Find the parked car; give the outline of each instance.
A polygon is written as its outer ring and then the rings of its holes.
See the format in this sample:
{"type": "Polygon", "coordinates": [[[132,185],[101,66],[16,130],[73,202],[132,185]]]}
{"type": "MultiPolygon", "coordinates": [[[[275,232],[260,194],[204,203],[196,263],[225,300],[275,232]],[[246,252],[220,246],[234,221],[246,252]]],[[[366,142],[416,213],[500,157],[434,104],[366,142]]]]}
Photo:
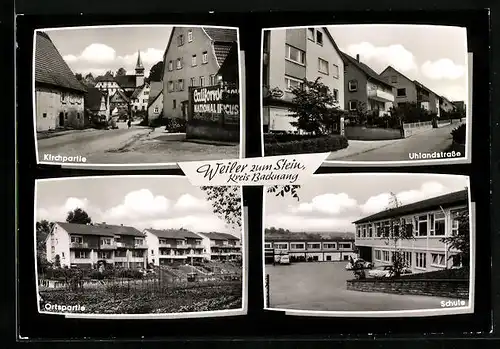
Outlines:
{"type": "MultiPolygon", "coordinates": [[[[369,271],[368,274],[371,277],[379,278],[388,277],[392,277],[394,274],[394,270],[393,266],[389,265],[387,266],[382,266],[384,267],[374,269],[369,271]]],[[[400,275],[405,275],[410,274],[413,272],[408,268],[403,268],[400,275]]]]}
{"type": "Polygon", "coordinates": [[[282,256],[281,257],[279,263],[282,264],[290,264],[290,257],[288,255],[284,255],[282,256]]]}
{"type": "MultiPolygon", "coordinates": [[[[364,260],[364,259],[359,258],[354,260],[354,264],[358,264],[362,266],[365,269],[369,269],[373,268],[373,264],[370,262],[364,260]]],[[[353,270],[354,265],[350,262],[346,265],[345,269],[348,270],[353,270]]]]}

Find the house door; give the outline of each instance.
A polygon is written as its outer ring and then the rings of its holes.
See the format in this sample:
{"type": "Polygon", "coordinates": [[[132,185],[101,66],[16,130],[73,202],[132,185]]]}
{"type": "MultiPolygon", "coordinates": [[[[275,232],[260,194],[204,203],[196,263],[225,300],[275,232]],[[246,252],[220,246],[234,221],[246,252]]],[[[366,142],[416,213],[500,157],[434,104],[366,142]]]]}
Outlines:
{"type": "Polygon", "coordinates": [[[61,112],[59,114],[59,126],[62,127],[64,126],[64,114],[65,113],[61,112]]]}

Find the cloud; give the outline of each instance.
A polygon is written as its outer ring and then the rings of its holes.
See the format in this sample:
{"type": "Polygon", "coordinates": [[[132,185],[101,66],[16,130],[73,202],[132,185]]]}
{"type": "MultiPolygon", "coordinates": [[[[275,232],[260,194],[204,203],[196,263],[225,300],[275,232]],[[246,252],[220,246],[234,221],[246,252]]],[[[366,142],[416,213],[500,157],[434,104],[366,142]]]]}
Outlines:
{"type": "MultiPolygon", "coordinates": [[[[138,51],[123,55],[117,55],[115,49],[107,45],[99,43],[93,43],[85,48],[81,53],[65,55],[63,58],[70,66],[74,72],[85,74],[91,72],[95,75],[103,75],[106,71],[110,70],[114,72],[122,67],[130,74],[134,73],[137,60],[138,51]]],[[[163,51],[155,48],[149,48],[141,51],[141,59],[145,68],[146,72],[156,63],[163,60],[163,51]]]]}
{"type": "Polygon", "coordinates": [[[210,206],[206,200],[203,200],[195,197],[189,194],[182,194],[178,199],[174,205],[174,209],[182,211],[182,210],[197,211],[202,211],[206,210],[210,208],[210,206]]]}
{"type": "Polygon", "coordinates": [[[344,51],[354,57],[359,53],[361,61],[369,61],[371,66],[380,72],[389,65],[393,66],[394,68],[403,72],[416,71],[418,70],[414,55],[402,45],[376,46],[368,42],[360,42],[362,43],[349,45],[344,51]]]}
{"type": "Polygon", "coordinates": [[[332,218],[330,217],[325,218],[309,217],[291,214],[271,214],[266,216],[265,221],[265,227],[277,227],[296,232],[304,231],[327,232],[354,232],[354,225],[351,223],[357,219],[353,217],[332,218]]]}
{"type": "Polygon", "coordinates": [[[443,96],[447,98],[451,101],[467,101],[468,96],[467,95],[467,90],[465,86],[461,85],[445,85],[447,86],[440,87],[439,91],[441,91],[443,96]]]}
{"type": "MultiPolygon", "coordinates": [[[[437,182],[427,182],[422,185],[420,189],[416,190],[403,191],[395,194],[401,205],[403,205],[423,200],[443,194],[447,191],[443,185],[437,182]]],[[[389,193],[382,193],[375,196],[370,197],[364,204],[360,205],[361,211],[366,214],[371,214],[379,212],[393,206],[393,196],[389,193]]]]}
{"type": "Polygon", "coordinates": [[[338,214],[346,209],[355,208],[357,204],[356,200],[350,198],[348,194],[344,193],[336,194],[330,193],[319,195],[313,198],[310,203],[302,203],[297,207],[291,207],[290,210],[293,213],[299,213],[316,212],[328,214],[338,214]]]}
{"type": "Polygon", "coordinates": [[[136,218],[147,217],[154,217],[164,215],[166,214],[170,207],[170,201],[163,196],[154,196],[150,190],[144,189],[131,192],[126,195],[122,204],[114,207],[105,212],[104,216],[109,218],[110,221],[128,220],[136,218]]]}
{"type": "Polygon", "coordinates": [[[99,211],[94,209],[86,198],[81,198],[69,197],[62,205],[58,206],[54,206],[46,208],[38,208],[36,211],[36,220],[38,221],[42,220],[57,221],[65,221],[67,216],[68,212],[72,211],[77,208],[81,208],[87,212],[92,219],[94,216],[99,215],[99,211]]]}
{"type": "Polygon", "coordinates": [[[465,66],[455,64],[452,60],[447,58],[443,58],[433,62],[427,61],[422,65],[421,70],[423,75],[431,79],[437,80],[446,79],[452,80],[457,79],[461,77],[465,74],[465,66]]]}
{"type": "Polygon", "coordinates": [[[150,222],[146,221],[136,223],[136,227],[144,229],[148,228],[159,229],[178,229],[182,228],[196,232],[214,232],[212,231],[224,232],[228,230],[224,222],[216,216],[209,214],[204,215],[189,215],[181,217],[154,220],[150,222]]]}

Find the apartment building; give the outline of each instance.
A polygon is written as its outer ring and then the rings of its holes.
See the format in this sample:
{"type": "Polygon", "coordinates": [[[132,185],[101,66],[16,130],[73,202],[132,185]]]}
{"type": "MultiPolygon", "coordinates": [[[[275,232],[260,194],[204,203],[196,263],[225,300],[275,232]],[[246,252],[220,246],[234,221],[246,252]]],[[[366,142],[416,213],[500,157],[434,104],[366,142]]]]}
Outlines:
{"type": "Polygon", "coordinates": [[[240,238],[230,234],[222,233],[218,233],[213,232],[209,233],[199,233],[197,234],[203,237],[204,258],[207,260],[218,261],[237,260],[241,258],[242,254],[242,249],[241,242],[240,238]]]}
{"type": "Polygon", "coordinates": [[[170,229],[166,230],[146,229],[144,232],[146,239],[146,243],[148,247],[148,263],[157,266],[161,265],[184,264],[189,264],[195,262],[202,262],[204,257],[203,251],[204,247],[202,244],[202,237],[186,229],[170,229]]]}
{"type": "Polygon", "coordinates": [[[320,28],[303,28],[268,30],[263,32],[263,67],[262,71],[263,105],[263,124],[264,132],[274,131],[297,132],[290,122],[295,120],[290,116],[289,108],[292,103],[293,96],[291,90],[303,85],[304,78],[311,81],[321,78],[321,82],[329,87],[342,110],[344,106],[344,61],[340,50],[326,27],[320,28]]]}
{"type": "Polygon", "coordinates": [[[366,64],[361,62],[359,53],[355,58],[342,52],[342,54],[345,59],[345,109],[353,111],[363,108],[367,111],[374,113],[379,116],[387,115],[395,100],[393,90],[393,86],[387,82],[378,74],[366,64]]]}
{"type": "Polygon", "coordinates": [[[455,256],[458,251],[452,250],[441,240],[457,233],[459,223],[457,218],[460,213],[468,210],[468,190],[463,190],[383,211],[353,222],[356,226],[356,237],[355,242],[359,251],[360,257],[377,265],[392,265],[392,257],[395,250],[402,252],[410,269],[415,273],[445,269],[461,263],[455,256]],[[389,240],[383,236],[383,229],[388,229],[391,223],[399,228],[405,226],[405,229],[411,229],[414,238],[405,240],[399,239],[396,246],[393,240],[389,240]]]}
{"type": "Polygon", "coordinates": [[[287,254],[293,259],[301,261],[316,261],[320,262],[347,261],[351,257],[356,257],[355,249],[354,238],[320,238],[312,239],[306,236],[300,236],[302,234],[292,233],[290,237],[277,237],[265,236],[264,248],[267,253],[271,252],[275,255],[287,254]]]}
{"type": "Polygon", "coordinates": [[[443,96],[440,96],[440,108],[442,112],[450,112],[455,111],[456,108],[454,104],[449,100],[443,96]]]}
{"type": "Polygon", "coordinates": [[[395,105],[406,103],[416,103],[422,108],[432,113],[436,113],[439,118],[440,114],[440,96],[419,82],[411,79],[404,75],[391,66],[388,66],[380,75],[384,80],[393,86],[394,95],[395,97],[395,105]]]}
{"type": "Polygon", "coordinates": [[[132,227],[120,225],[109,225],[105,223],[83,224],[56,222],[53,227],[45,242],[47,259],[50,262],[58,264],[63,267],[69,267],[73,266],[83,268],[93,268],[102,263],[113,265],[117,267],[136,268],[145,268],[147,259],[147,248],[145,242],[145,236],[138,230],[132,227]]]}
{"type": "MultiPolygon", "coordinates": [[[[164,63],[163,74],[163,116],[171,118],[188,118],[189,87],[201,87],[218,85],[222,80],[219,71],[223,65],[226,72],[232,71],[224,63],[228,57],[237,59],[232,64],[238,66],[237,30],[211,27],[174,27],[168,42],[163,59],[164,63]]],[[[225,72],[225,76],[231,75],[225,72]]]]}

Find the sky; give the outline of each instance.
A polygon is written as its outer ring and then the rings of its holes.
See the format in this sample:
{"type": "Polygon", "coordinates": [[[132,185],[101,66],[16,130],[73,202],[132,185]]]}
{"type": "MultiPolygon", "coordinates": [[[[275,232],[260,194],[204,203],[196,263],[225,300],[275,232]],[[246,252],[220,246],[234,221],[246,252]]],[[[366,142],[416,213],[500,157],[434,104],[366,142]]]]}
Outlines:
{"type": "Polygon", "coordinates": [[[361,61],[369,66],[379,74],[390,64],[396,69],[411,79],[420,82],[436,93],[454,101],[468,101],[466,73],[468,72],[467,65],[467,49],[466,28],[443,26],[417,25],[339,25],[327,27],[337,44],[342,51],[354,57],[359,53],[361,61]]]}
{"type": "Polygon", "coordinates": [[[287,229],[294,232],[354,232],[355,225],[351,222],[392,207],[391,193],[395,194],[402,205],[419,201],[449,193],[462,190],[468,187],[468,177],[456,175],[390,174],[356,174],[315,175],[298,189],[299,200],[289,197],[278,197],[273,193],[267,193],[265,197],[265,209],[264,224],[266,228],[273,227],[287,229]]]}
{"type": "Polygon", "coordinates": [[[163,59],[163,54],[169,41],[172,26],[137,26],[135,27],[93,27],[81,29],[45,30],[58,50],[75,74],[80,73],[84,75],[90,72],[95,76],[102,75],[109,70],[115,72],[121,67],[125,68],[128,74],[135,74],[135,67],[139,50],[141,53],[141,57],[145,71],[145,76],[149,76],[149,71],[152,66],[163,59]]]}
{"type": "Polygon", "coordinates": [[[100,178],[95,177],[46,181],[42,181],[37,183],[36,222],[45,219],[51,221],[65,221],[68,212],[76,208],[82,208],[88,213],[94,223],[105,222],[109,224],[132,226],[140,230],[148,228],[161,229],[176,229],[183,228],[196,232],[220,232],[241,236],[241,232],[227,225],[213,213],[211,204],[206,199],[205,193],[199,188],[191,185],[188,179],[180,177],[155,177],[147,176],[131,178],[131,177],[120,176],[100,178]]]}

